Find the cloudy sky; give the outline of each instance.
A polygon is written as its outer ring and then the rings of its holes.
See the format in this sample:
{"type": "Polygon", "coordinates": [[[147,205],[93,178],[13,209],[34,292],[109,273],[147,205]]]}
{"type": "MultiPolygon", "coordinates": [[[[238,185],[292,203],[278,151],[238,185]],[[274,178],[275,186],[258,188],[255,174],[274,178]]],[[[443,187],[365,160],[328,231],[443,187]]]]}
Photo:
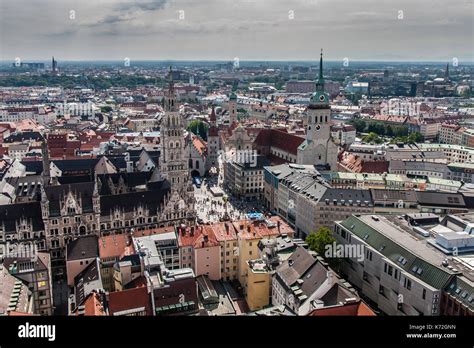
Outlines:
{"type": "Polygon", "coordinates": [[[233,60],[236,56],[241,60],[309,60],[316,59],[322,46],[328,60],[341,60],[346,57],[350,60],[451,60],[455,57],[462,61],[473,61],[474,43],[473,0],[467,0],[91,0],[0,0],[0,60],[12,60],[19,56],[23,61],[47,59],[53,55],[60,60],[121,60],[127,57],[133,60],[164,60],[168,59],[197,60],[233,60]]]}

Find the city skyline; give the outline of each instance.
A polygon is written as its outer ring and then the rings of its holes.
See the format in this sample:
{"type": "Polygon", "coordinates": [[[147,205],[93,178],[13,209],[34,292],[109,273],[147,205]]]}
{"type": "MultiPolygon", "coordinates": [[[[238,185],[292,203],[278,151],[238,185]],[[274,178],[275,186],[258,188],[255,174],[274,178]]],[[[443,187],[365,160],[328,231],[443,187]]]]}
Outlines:
{"type": "Polygon", "coordinates": [[[350,61],[428,61],[451,62],[455,57],[461,63],[474,61],[471,47],[465,43],[473,41],[473,32],[465,29],[472,27],[472,5],[469,1],[457,0],[448,4],[442,1],[419,1],[415,4],[409,1],[381,3],[367,0],[349,2],[318,0],[307,0],[284,2],[265,0],[259,2],[220,0],[191,1],[143,0],[128,1],[106,0],[83,3],[71,0],[65,1],[49,0],[40,2],[28,0],[0,2],[0,61],[11,61],[18,57],[24,61],[48,59],[53,54],[63,61],[121,60],[127,57],[132,61],[157,61],[161,60],[194,61],[232,60],[236,58],[242,61],[311,61],[317,59],[319,48],[323,47],[328,61],[340,61],[346,58],[350,61]]]}

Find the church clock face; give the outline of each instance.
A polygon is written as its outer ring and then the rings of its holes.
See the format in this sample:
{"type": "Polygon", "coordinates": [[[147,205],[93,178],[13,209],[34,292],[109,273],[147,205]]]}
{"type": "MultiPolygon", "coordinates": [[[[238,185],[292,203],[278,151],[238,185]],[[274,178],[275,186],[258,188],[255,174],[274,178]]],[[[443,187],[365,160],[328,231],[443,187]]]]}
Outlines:
{"type": "Polygon", "coordinates": [[[322,103],[325,99],[324,95],[321,95],[319,98],[319,99],[322,103]]]}
{"type": "Polygon", "coordinates": [[[321,128],[322,127],[318,124],[316,127],[316,129],[318,132],[321,128]]]}

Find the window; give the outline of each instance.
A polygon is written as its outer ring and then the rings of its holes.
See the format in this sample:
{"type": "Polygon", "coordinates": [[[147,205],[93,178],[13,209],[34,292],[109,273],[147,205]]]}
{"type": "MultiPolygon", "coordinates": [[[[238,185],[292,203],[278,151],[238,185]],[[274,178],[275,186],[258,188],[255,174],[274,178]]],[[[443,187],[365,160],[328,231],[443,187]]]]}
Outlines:
{"type": "Polygon", "coordinates": [[[393,273],[393,268],[390,264],[388,267],[388,272],[387,272],[391,277],[393,273]]]}
{"type": "Polygon", "coordinates": [[[422,299],[426,299],[426,289],[423,289],[422,295],[422,299]]]}
{"type": "Polygon", "coordinates": [[[411,290],[411,280],[407,278],[405,278],[404,283],[404,287],[409,290],[411,290]]]}

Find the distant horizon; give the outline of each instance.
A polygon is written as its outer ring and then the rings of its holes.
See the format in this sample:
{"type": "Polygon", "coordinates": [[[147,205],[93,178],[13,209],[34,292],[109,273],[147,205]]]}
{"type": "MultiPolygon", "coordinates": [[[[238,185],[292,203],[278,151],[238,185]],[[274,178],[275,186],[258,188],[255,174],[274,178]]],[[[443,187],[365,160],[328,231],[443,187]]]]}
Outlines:
{"type": "Polygon", "coordinates": [[[450,62],[456,59],[461,62],[474,62],[473,4],[471,0],[399,0],[395,1],[357,0],[347,1],[337,0],[120,0],[81,1],[72,0],[17,0],[13,1],[0,1],[0,60],[13,60],[18,56],[25,62],[55,55],[59,61],[109,61],[111,56],[120,61],[127,57],[141,61],[171,60],[198,61],[232,60],[236,57],[243,61],[318,61],[321,47],[327,61],[342,61],[345,57],[351,62],[450,62]]]}
{"type": "MultiPolygon", "coordinates": [[[[158,62],[163,63],[167,62],[188,63],[197,63],[201,62],[210,63],[232,63],[234,60],[216,59],[134,59],[129,57],[131,65],[134,62],[158,62]]],[[[349,61],[349,68],[351,62],[362,63],[426,63],[445,64],[449,63],[450,67],[454,67],[452,61],[446,60],[377,60],[353,59],[349,61]]],[[[239,59],[239,62],[270,62],[283,63],[287,62],[304,63],[310,63],[319,64],[319,57],[314,59],[239,59]]],[[[95,62],[104,63],[114,63],[123,62],[123,59],[61,59],[54,56],[54,57],[57,62],[73,63],[91,63],[95,62]]],[[[44,63],[48,62],[51,63],[51,58],[47,59],[33,59],[21,60],[25,63],[31,63],[35,62],[44,63]]],[[[324,59],[324,63],[328,63],[332,64],[337,63],[343,63],[343,59],[324,59]]],[[[465,64],[470,65],[474,64],[474,60],[465,60],[459,59],[457,64],[461,65],[465,64]]],[[[16,61],[13,59],[1,59],[0,63],[12,64],[16,61]]]]}

